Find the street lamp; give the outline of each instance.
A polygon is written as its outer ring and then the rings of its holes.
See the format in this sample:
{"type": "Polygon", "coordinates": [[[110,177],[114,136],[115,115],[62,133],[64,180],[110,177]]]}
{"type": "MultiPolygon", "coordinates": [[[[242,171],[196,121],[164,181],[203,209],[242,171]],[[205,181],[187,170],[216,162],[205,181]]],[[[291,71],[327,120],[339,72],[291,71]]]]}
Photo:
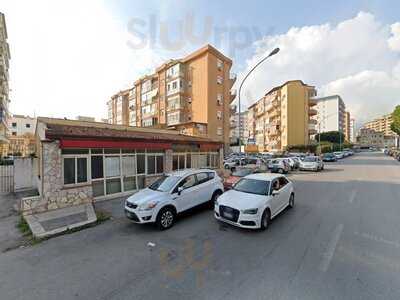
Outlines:
{"type": "Polygon", "coordinates": [[[239,117],[239,141],[239,153],[241,153],[241,138],[242,133],[241,126],[241,97],[240,99],[241,93],[241,89],[245,81],[252,72],[262,63],[267,59],[272,56],[278,53],[280,50],[279,48],[275,48],[274,50],[270,52],[270,54],[257,63],[246,75],[242,81],[239,87],[238,95],[238,99],[239,113],[238,111],[239,117]]]}

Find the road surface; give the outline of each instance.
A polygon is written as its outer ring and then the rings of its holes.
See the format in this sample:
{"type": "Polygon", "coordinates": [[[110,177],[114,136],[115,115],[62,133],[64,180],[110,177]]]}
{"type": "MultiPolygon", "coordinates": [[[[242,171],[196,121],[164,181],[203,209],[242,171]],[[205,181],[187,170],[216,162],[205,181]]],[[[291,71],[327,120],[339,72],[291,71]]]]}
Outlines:
{"type": "Polygon", "coordinates": [[[211,210],[201,209],[180,219],[171,230],[160,232],[151,226],[138,226],[125,219],[117,206],[115,218],[99,226],[72,234],[51,239],[32,247],[13,250],[0,255],[0,299],[170,299],[380,299],[400,299],[400,163],[379,153],[363,153],[326,166],[326,171],[321,173],[302,173],[290,175],[296,187],[296,209],[285,211],[274,220],[266,232],[243,230],[217,223],[214,219],[211,210]],[[154,247],[149,246],[148,242],[155,243],[154,247]]]}

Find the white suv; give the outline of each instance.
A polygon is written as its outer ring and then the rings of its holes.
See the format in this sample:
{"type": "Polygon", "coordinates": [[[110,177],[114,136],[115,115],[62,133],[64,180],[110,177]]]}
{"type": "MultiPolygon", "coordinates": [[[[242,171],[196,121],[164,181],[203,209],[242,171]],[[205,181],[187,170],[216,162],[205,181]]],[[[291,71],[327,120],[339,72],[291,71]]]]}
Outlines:
{"type": "Polygon", "coordinates": [[[208,169],[186,169],[188,170],[178,171],[165,175],[152,184],[148,187],[136,193],[128,198],[125,204],[125,213],[127,218],[137,223],[156,223],[160,229],[167,229],[173,226],[176,218],[177,214],[209,201],[213,204],[223,192],[223,185],[221,179],[214,170],[208,169]]]}

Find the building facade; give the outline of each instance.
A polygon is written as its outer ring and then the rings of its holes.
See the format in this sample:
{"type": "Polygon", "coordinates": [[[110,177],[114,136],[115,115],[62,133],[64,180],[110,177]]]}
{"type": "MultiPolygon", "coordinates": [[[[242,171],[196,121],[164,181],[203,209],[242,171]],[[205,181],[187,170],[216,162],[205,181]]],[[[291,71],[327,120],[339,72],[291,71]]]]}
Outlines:
{"type": "Polygon", "coordinates": [[[113,125],[97,122],[44,118],[38,118],[36,136],[38,164],[37,185],[39,196],[22,201],[21,208],[24,214],[29,214],[89,203],[102,199],[129,195],[147,186],[167,172],[189,168],[205,168],[220,169],[223,158],[223,143],[206,138],[183,135],[174,130],[165,130],[113,125]]]}
{"type": "MultiPolygon", "coordinates": [[[[8,109],[10,100],[9,97],[9,75],[8,71],[9,69],[10,51],[9,46],[7,42],[7,30],[6,25],[5,18],[4,14],[0,12],[0,147],[3,148],[8,142],[8,123],[9,113],[8,109]]],[[[4,149],[1,149],[0,153],[4,153],[4,149]]]]}
{"type": "Polygon", "coordinates": [[[157,68],[155,72],[137,80],[132,88],[118,93],[112,97],[108,104],[108,116],[110,123],[142,127],[153,127],[175,129],[186,135],[206,137],[223,142],[229,148],[230,136],[230,106],[236,95],[231,89],[236,79],[235,75],[231,73],[232,61],[212,46],[208,45],[181,59],[171,60],[157,68]]]}
{"type": "Polygon", "coordinates": [[[381,132],[385,135],[392,136],[396,136],[396,133],[391,130],[391,125],[393,121],[392,116],[391,114],[388,114],[381,117],[377,118],[372,121],[368,122],[364,124],[363,128],[370,129],[371,129],[377,132],[381,132]]]}
{"type": "Polygon", "coordinates": [[[316,134],[316,129],[315,127],[316,121],[313,117],[317,114],[315,108],[316,102],[312,99],[316,94],[315,87],[304,84],[300,79],[287,82],[280,86],[274,88],[268,92],[265,96],[249,107],[249,122],[253,122],[249,126],[249,137],[254,136],[255,142],[260,152],[275,151],[285,151],[289,146],[300,145],[308,145],[310,142],[310,136],[316,134]]]}
{"type": "Polygon", "coordinates": [[[350,122],[350,116],[346,114],[346,110],[345,103],[339,95],[334,95],[325,97],[315,98],[317,102],[316,109],[318,113],[316,117],[317,123],[317,128],[321,133],[326,132],[334,131],[338,131],[342,132],[345,136],[349,137],[349,130],[350,124],[345,122],[350,122]]]}
{"type": "Polygon", "coordinates": [[[230,121],[231,130],[230,131],[230,142],[233,143],[238,143],[240,134],[241,132],[242,144],[247,144],[248,137],[248,127],[247,129],[248,121],[248,111],[244,111],[246,112],[241,112],[241,116],[239,119],[239,113],[234,112],[236,113],[231,114],[230,121]]]}
{"type": "Polygon", "coordinates": [[[350,138],[351,132],[350,134],[351,129],[350,128],[350,123],[351,121],[350,112],[348,111],[345,112],[344,124],[344,128],[343,133],[346,141],[349,142],[350,142],[350,138]]]}
{"type": "Polygon", "coordinates": [[[383,132],[378,132],[372,129],[365,128],[361,128],[357,137],[357,143],[362,147],[378,147],[376,148],[384,147],[385,143],[385,136],[383,132]]]}
{"type": "Polygon", "coordinates": [[[8,124],[7,126],[9,129],[8,143],[3,146],[2,153],[3,156],[18,156],[27,157],[35,153],[35,140],[34,136],[36,125],[36,118],[28,116],[18,115],[12,115],[8,120],[8,124]]]}
{"type": "Polygon", "coordinates": [[[352,118],[350,120],[350,141],[351,143],[355,143],[356,141],[356,135],[355,120],[356,119],[352,118]]]}

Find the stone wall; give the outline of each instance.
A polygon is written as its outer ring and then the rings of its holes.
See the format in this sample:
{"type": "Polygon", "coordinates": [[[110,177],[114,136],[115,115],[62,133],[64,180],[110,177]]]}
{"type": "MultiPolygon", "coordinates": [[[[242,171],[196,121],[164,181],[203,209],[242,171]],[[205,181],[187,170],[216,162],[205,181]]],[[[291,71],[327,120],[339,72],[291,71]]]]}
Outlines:
{"type": "Polygon", "coordinates": [[[40,212],[93,202],[93,198],[92,187],[90,183],[81,184],[70,187],[65,187],[63,184],[61,149],[59,147],[59,143],[57,142],[43,142],[42,165],[43,166],[41,182],[42,182],[42,188],[40,197],[33,199],[28,199],[21,204],[21,208],[25,214],[30,213],[35,213],[40,212]]]}

